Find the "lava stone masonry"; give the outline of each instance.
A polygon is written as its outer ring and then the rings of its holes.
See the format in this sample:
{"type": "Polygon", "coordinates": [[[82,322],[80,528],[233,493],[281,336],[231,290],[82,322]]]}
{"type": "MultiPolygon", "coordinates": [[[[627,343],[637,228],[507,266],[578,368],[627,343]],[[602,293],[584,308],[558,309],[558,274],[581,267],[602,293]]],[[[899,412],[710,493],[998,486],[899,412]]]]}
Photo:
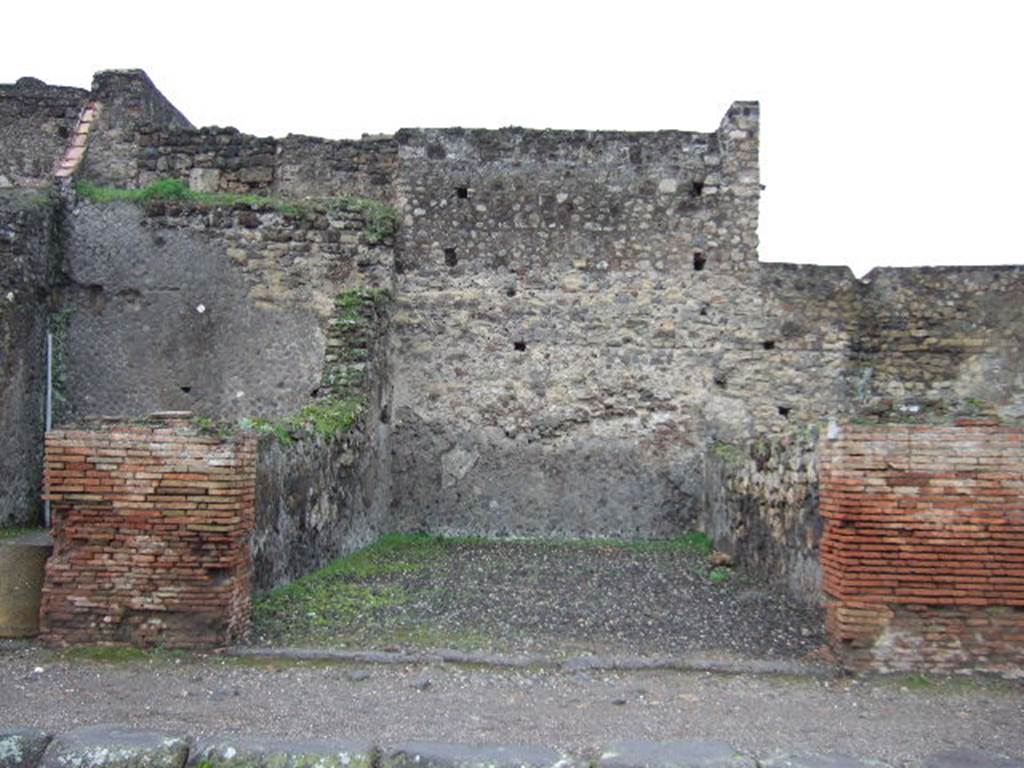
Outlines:
{"type": "Polygon", "coordinates": [[[81,110],[88,98],[88,92],[77,88],[51,86],[27,76],[10,85],[0,85],[0,189],[12,186],[48,186],[55,167],[73,131],[81,110]]]}
{"type": "MultiPolygon", "coordinates": [[[[90,91],[56,88],[28,78],[0,89],[0,185],[33,189],[50,182],[61,151],[82,162],[36,213],[0,203],[0,252],[18,257],[0,266],[0,431],[1,470],[16,467],[10,491],[0,490],[0,520],[26,524],[36,519],[45,327],[58,330],[57,425],[110,414],[128,418],[158,410],[191,410],[211,419],[283,419],[322,398],[332,379],[361,371],[365,412],[345,439],[261,444],[254,555],[258,590],[286,581],[387,529],[478,535],[670,537],[699,524],[746,569],[784,585],[806,603],[820,600],[817,559],[821,526],[814,442],[826,424],[850,422],[939,424],[967,414],[999,417],[1006,425],[1024,422],[1024,267],[880,269],[858,279],[846,268],[761,263],[758,258],[759,106],[737,101],[711,132],[415,129],[353,141],[251,137],[230,128],[194,128],[139,69],[97,73],[90,91]],[[194,193],[243,192],[273,196],[267,201],[104,203],[75,193],[77,181],[132,189],[166,177],[187,181],[194,193]],[[386,315],[354,348],[367,359],[340,359],[352,339],[337,332],[336,299],[357,288],[392,297],[386,315]],[[86,141],[70,135],[85,103],[98,107],[86,141]],[[393,209],[401,225],[396,235],[373,227],[371,212],[393,209]],[[305,197],[348,197],[321,211],[305,197]]],[[[1012,550],[1019,507],[1000,510],[1008,520],[968,537],[977,507],[928,508],[918,487],[922,507],[896,507],[906,537],[939,514],[949,538],[941,559],[927,560],[917,542],[877,541],[875,520],[834,516],[824,555],[839,646],[880,666],[1019,665],[1020,613],[1013,567],[991,555],[1012,550]]],[[[1013,429],[978,424],[977,454],[992,463],[1013,429]]],[[[887,486],[887,467],[842,468],[837,461],[828,468],[855,473],[861,497],[887,486]]],[[[966,500],[959,473],[940,492],[955,506],[966,500]]],[[[910,473],[940,477],[947,456],[910,473]]],[[[85,627],[86,596],[65,610],[85,627]]]]}
{"type": "Polygon", "coordinates": [[[1020,671],[1024,663],[1024,430],[987,420],[961,420],[954,426],[847,426],[838,438],[822,442],[820,505],[826,526],[821,545],[824,588],[829,597],[828,624],[835,648],[847,663],[858,669],[952,671],[957,670],[1020,671]]]}
{"type": "Polygon", "coordinates": [[[47,434],[45,468],[47,494],[54,512],[54,553],[47,565],[41,612],[41,635],[50,644],[94,643],[176,647],[201,647],[231,643],[249,629],[251,574],[250,540],[254,524],[256,441],[250,435],[226,438],[204,434],[182,419],[162,419],[143,424],[112,422],[87,430],[59,430],[47,434]]]}
{"type": "Polygon", "coordinates": [[[0,526],[19,525],[36,517],[41,507],[38,497],[41,479],[44,400],[46,367],[45,355],[47,322],[46,291],[51,243],[52,201],[37,190],[12,189],[0,191],[0,426],[0,526]]]}

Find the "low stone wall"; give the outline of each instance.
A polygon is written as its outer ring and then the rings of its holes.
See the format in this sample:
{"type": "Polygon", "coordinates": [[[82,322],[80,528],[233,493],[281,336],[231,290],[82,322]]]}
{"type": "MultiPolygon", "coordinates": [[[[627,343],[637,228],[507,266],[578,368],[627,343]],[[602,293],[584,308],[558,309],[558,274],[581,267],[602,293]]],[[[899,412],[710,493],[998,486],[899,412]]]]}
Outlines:
{"type": "Polygon", "coordinates": [[[731,555],[743,569],[783,588],[794,598],[807,605],[820,605],[822,601],[820,568],[818,551],[822,525],[818,510],[817,466],[816,461],[817,430],[809,430],[739,446],[729,443],[713,443],[707,451],[704,463],[704,494],[697,526],[710,536],[716,548],[731,555]]]}
{"type": "Polygon", "coordinates": [[[182,421],[168,420],[144,424],[108,423],[93,429],[51,431],[46,438],[46,490],[53,509],[54,552],[47,564],[40,619],[42,637],[50,644],[93,643],[198,647],[228,643],[243,636],[249,625],[251,581],[250,539],[254,522],[256,445],[253,437],[241,436],[228,439],[204,434],[182,421]]]}
{"type": "Polygon", "coordinates": [[[1020,675],[1024,664],[1024,429],[981,420],[962,420],[955,426],[846,426],[836,439],[824,441],[821,456],[821,508],[826,524],[821,546],[824,588],[829,597],[828,626],[836,652],[855,669],[951,671],[992,671],[1020,675]]]}
{"type": "Polygon", "coordinates": [[[138,153],[136,177],[132,181],[141,186],[163,178],[181,178],[188,181],[193,189],[206,192],[231,192],[269,194],[273,183],[277,144],[274,139],[246,135],[233,128],[212,127],[197,129],[182,127],[161,128],[153,125],[141,125],[137,131],[138,153]]]}
{"type": "MultiPolygon", "coordinates": [[[[119,185],[142,186],[161,179],[175,178],[187,181],[194,190],[205,192],[226,192],[271,195],[294,199],[331,196],[355,195],[386,202],[391,199],[393,178],[398,164],[398,146],[392,137],[370,137],[359,140],[331,140],[291,135],[282,139],[252,136],[231,127],[206,127],[198,129],[179,125],[165,126],[142,123],[135,127],[128,142],[120,147],[125,166],[122,177],[115,180],[119,185]]],[[[110,182],[94,164],[87,167],[86,178],[110,182]]]]}
{"type": "Polygon", "coordinates": [[[274,183],[274,193],[289,198],[314,197],[328,195],[356,195],[389,202],[393,194],[393,183],[398,166],[398,146],[394,138],[389,136],[365,136],[360,140],[330,140],[299,135],[290,135],[278,141],[278,152],[274,183]]]}
{"type": "MultiPolygon", "coordinates": [[[[888,768],[884,763],[835,754],[800,752],[777,755],[761,762],[722,741],[694,740],[653,741],[630,739],[607,741],[595,756],[571,754],[548,746],[518,745],[474,745],[425,741],[383,744],[368,740],[310,739],[284,739],[231,735],[209,736],[197,739],[178,731],[135,730],[115,725],[80,727],[55,736],[34,728],[0,728],[0,764],[7,768],[60,768],[67,765],[114,766],[147,766],[153,768],[258,768],[262,766],[316,766],[320,768],[475,768],[582,768],[589,765],[598,768],[710,768],[714,766],[737,768],[812,768],[827,766],[847,768],[888,768]]],[[[924,759],[924,768],[950,768],[967,765],[987,765],[1017,768],[1021,763],[999,754],[970,749],[940,751],[924,759]]]]}
{"type": "MultiPolygon", "coordinates": [[[[398,161],[398,145],[391,136],[365,137],[361,140],[329,140],[292,134],[282,139],[249,135],[231,127],[207,127],[196,129],[157,89],[141,70],[114,70],[97,73],[91,92],[44,87],[48,99],[65,90],[83,102],[89,96],[102,105],[101,118],[90,140],[82,171],[82,179],[103,185],[137,187],[165,177],[186,180],[197,191],[266,194],[295,198],[354,195],[389,201],[398,161]]],[[[39,90],[30,84],[23,87],[0,86],[0,136],[15,131],[31,136],[31,125],[19,103],[39,90]],[[14,105],[5,110],[5,99],[14,105]]],[[[43,175],[39,161],[34,158],[30,170],[37,176],[43,175]]],[[[31,117],[42,110],[33,100],[31,117]]],[[[56,157],[60,148],[55,146],[50,152],[56,157]]],[[[33,151],[41,143],[33,138],[33,151]]]]}

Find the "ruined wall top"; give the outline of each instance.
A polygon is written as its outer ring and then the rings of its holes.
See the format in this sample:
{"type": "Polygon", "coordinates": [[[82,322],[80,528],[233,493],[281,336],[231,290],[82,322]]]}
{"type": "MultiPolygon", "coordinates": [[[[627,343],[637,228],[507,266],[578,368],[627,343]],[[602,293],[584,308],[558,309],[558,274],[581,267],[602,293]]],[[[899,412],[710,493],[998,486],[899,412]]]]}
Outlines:
{"type": "Polygon", "coordinates": [[[421,156],[455,162],[502,164],[509,172],[533,164],[572,166],[575,172],[603,172],[612,186],[636,166],[668,179],[692,158],[709,157],[711,179],[695,178],[691,183],[705,186],[710,195],[719,184],[728,185],[739,195],[755,198],[759,192],[757,174],[758,104],[738,101],[730,107],[717,130],[705,133],[681,131],[638,132],[507,129],[402,129],[394,136],[365,136],[360,140],[332,140],[293,135],[283,138],[257,137],[229,128],[197,128],[164,97],[143,70],[106,70],[95,74],[90,91],[52,87],[28,77],[0,89],[0,137],[7,165],[17,165],[17,172],[0,166],[8,185],[42,184],[48,179],[82,107],[87,103],[102,104],[99,129],[94,132],[79,176],[96,183],[138,188],[160,178],[181,178],[202,191],[249,192],[289,197],[353,194],[390,201],[399,162],[421,156]],[[53,126],[54,117],[41,104],[59,103],[61,124],[53,126]],[[52,141],[39,141],[40,125],[52,141]],[[27,143],[28,149],[10,152],[27,143]]]}

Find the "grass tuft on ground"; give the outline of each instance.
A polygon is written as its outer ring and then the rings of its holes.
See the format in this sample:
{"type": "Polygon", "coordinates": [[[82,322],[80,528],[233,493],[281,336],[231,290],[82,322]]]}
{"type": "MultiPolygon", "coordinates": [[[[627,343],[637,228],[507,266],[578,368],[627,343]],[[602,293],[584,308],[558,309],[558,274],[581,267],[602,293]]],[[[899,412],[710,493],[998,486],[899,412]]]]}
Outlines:
{"type": "Polygon", "coordinates": [[[255,600],[253,608],[254,631],[269,637],[286,640],[300,638],[317,640],[341,624],[349,624],[372,616],[377,609],[399,605],[408,597],[400,586],[362,583],[377,577],[422,568],[449,545],[450,540],[421,534],[387,534],[369,547],[338,559],[327,566],[255,600]]]}

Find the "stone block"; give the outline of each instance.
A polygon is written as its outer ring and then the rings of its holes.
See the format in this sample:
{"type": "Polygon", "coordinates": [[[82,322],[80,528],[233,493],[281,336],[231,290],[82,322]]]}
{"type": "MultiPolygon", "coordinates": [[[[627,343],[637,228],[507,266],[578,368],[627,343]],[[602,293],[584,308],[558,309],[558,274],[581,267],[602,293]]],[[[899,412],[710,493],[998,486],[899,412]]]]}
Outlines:
{"type": "Polygon", "coordinates": [[[182,768],[188,756],[190,744],[189,738],[183,734],[143,730],[134,730],[112,725],[97,725],[75,729],[54,738],[46,749],[40,764],[41,768],[182,768]]]}
{"type": "Polygon", "coordinates": [[[890,768],[888,764],[871,760],[862,760],[835,753],[803,753],[796,755],[787,755],[775,757],[759,763],[762,768],[890,768]]]}
{"type": "Polygon", "coordinates": [[[554,749],[531,746],[474,746],[428,742],[408,742],[385,751],[381,761],[381,768],[564,768],[572,764],[568,757],[554,749]]]}
{"type": "Polygon", "coordinates": [[[40,761],[51,739],[50,735],[39,729],[26,727],[8,728],[0,727],[0,768],[36,768],[40,761]]]}
{"type": "Polygon", "coordinates": [[[190,170],[189,181],[189,187],[192,191],[207,193],[215,193],[219,191],[220,186],[221,174],[220,170],[213,168],[194,168],[190,170]]]}
{"type": "Polygon", "coordinates": [[[370,742],[327,740],[291,740],[237,737],[210,737],[199,741],[191,753],[188,764],[192,768],[297,768],[372,768],[373,746],[370,742]]]}
{"type": "Polygon", "coordinates": [[[1024,760],[1012,758],[992,752],[971,748],[959,748],[941,752],[928,756],[922,763],[922,768],[1024,768],[1024,760]]]}
{"type": "Polygon", "coordinates": [[[688,741],[684,740],[659,742],[636,740],[621,740],[610,743],[602,752],[598,762],[599,768],[758,768],[755,761],[724,742],[701,740],[688,741]]]}

